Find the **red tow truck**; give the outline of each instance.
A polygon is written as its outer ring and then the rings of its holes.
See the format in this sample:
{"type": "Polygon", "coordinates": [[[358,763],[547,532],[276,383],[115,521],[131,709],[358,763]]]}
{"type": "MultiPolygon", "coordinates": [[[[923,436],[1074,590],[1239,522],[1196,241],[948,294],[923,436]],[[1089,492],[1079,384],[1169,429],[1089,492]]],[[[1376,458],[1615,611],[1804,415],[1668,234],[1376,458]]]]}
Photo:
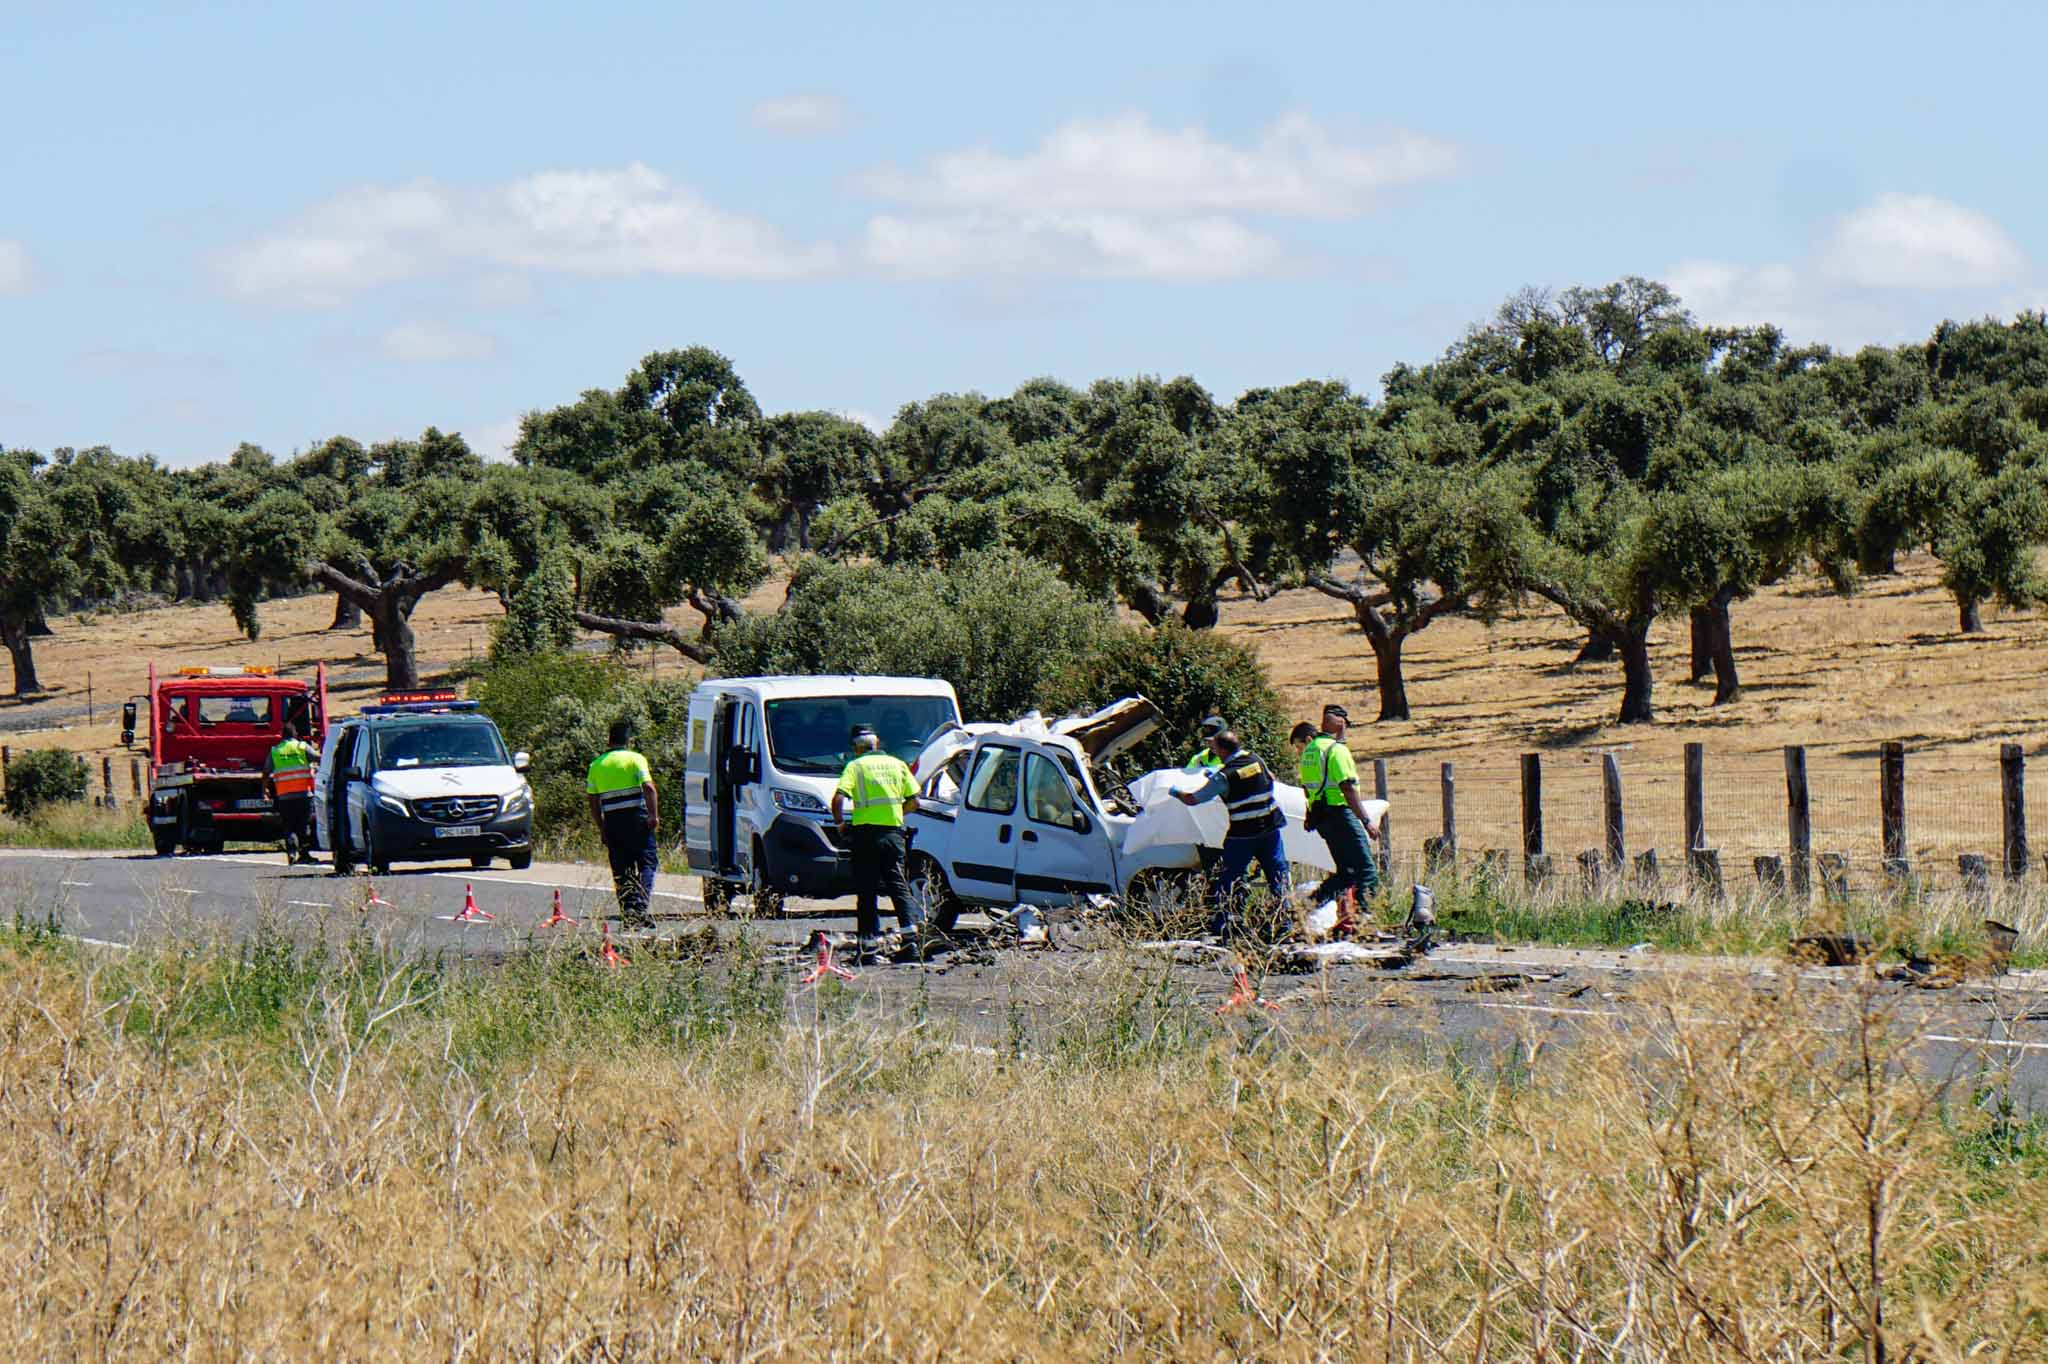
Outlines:
{"type": "Polygon", "coordinates": [[[167,857],[182,848],[193,853],[218,853],[226,841],[268,841],[282,838],[283,828],[264,783],[270,749],[281,740],[286,724],[295,722],[311,743],[324,744],[328,710],[324,664],[318,667],[313,680],[281,676],[273,669],[258,667],[181,667],[161,678],[150,664],[147,695],[123,704],[123,744],[134,745],[141,705],[147,705],[148,818],[156,853],[167,857]]]}

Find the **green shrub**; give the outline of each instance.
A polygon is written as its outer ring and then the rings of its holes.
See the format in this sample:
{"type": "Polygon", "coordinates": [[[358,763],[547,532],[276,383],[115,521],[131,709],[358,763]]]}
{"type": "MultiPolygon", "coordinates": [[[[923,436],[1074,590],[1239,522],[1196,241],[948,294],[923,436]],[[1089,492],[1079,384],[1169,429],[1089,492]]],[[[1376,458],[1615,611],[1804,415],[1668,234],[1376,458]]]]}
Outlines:
{"type": "Polygon", "coordinates": [[[1058,679],[1095,649],[1113,626],[1107,608],[1083,597],[1043,565],[1004,550],[963,556],[945,568],[808,562],[798,571],[781,612],[738,622],[717,634],[711,670],[720,675],[855,673],[938,677],[953,683],[966,720],[1009,720],[1046,703],[1058,679]]]}
{"type": "Polygon", "coordinates": [[[1290,767],[1291,751],[1286,747],[1287,717],[1260,661],[1251,649],[1210,632],[1169,624],[1155,630],[1121,625],[1106,633],[1093,650],[1076,659],[1047,696],[1047,712],[1091,710],[1128,695],[1142,694],[1159,706],[1166,719],[1161,731],[1117,764],[1126,770],[1139,771],[1182,764],[1197,744],[1199,721],[1210,715],[1223,715],[1249,746],[1284,772],[1290,767]]]}
{"type": "Polygon", "coordinates": [[[494,626],[491,648],[492,661],[506,661],[516,658],[566,650],[576,642],[574,575],[564,555],[551,554],[531,573],[526,576],[513,593],[507,614],[494,626]]]}
{"type": "Polygon", "coordinates": [[[88,772],[84,760],[76,754],[65,750],[30,750],[11,758],[5,766],[5,812],[18,819],[28,818],[44,807],[66,802],[82,802],[88,794],[88,772]]]}

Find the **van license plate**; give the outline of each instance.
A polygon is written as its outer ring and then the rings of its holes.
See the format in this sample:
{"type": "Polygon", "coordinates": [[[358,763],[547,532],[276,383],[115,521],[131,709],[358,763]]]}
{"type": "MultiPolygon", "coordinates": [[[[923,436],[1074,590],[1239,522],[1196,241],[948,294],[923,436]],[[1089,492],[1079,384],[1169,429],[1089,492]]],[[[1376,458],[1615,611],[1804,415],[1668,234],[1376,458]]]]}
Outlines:
{"type": "Polygon", "coordinates": [[[234,802],[234,808],[241,810],[261,810],[269,808],[269,801],[259,798],[239,799],[234,802]]]}
{"type": "Polygon", "coordinates": [[[435,837],[440,838],[478,837],[481,833],[481,827],[477,825],[439,826],[435,830],[435,837]]]}

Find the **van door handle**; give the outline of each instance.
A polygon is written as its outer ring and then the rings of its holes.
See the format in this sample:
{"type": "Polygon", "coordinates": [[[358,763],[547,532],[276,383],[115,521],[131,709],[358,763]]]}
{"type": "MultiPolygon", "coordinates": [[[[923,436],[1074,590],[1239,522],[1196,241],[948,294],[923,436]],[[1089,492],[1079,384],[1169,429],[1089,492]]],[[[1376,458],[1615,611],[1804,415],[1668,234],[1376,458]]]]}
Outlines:
{"type": "Polygon", "coordinates": [[[1027,830],[1022,833],[1021,837],[1023,842],[1032,843],[1037,843],[1039,839],[1036,831],[1027,830]]]}
{"type": "Polygon", "coordinates": [[[1009,844],[1013,826],[1003,825],[998,828],[998,844],[1009,844]]]}

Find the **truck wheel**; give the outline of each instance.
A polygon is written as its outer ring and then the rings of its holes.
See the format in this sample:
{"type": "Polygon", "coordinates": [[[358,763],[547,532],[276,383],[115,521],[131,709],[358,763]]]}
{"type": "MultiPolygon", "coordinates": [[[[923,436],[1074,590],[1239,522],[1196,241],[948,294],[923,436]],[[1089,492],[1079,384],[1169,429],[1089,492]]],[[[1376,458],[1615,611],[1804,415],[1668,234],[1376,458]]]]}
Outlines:
{"type": "Polygon", "coordinates": [[[913,853],[905,871],[913,899],[922,905],[925,917],[939,932],[951,932],[964,906],[953,892],[937,860],[928,854],[913,853]]]}
{"type": "Polygon", "coordinates": [[[155,854],[160,857],[174,856],[178,846],[177,830],[173,827],[160,827],[152,826],[151,833],[152,842],[155,854]]]}

